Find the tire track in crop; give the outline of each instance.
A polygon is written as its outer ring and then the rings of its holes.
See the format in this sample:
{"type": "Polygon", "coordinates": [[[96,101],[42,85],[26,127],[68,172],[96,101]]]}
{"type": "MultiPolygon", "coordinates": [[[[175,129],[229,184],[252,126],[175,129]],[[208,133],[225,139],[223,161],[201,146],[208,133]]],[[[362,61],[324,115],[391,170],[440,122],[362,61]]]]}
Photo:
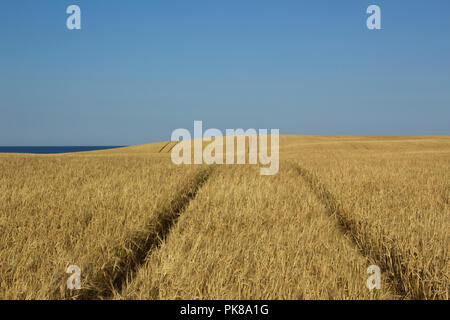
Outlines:
{"type": "Polygon", "coordinates": [[[125,284],[129,282],[135,274],[137,270],[144,262],[147,255],[154,250],[158,248],[170,232],[171,228],[193,199],[195,198],[198,191],[209,178],[213,169],[207,168],[202,170],[180,190],[173,200],[159,209],[156,214],[156,218],[148,222],[145,233],[136,234],[130,237],[130,238],[123,247],[119,249],[113,260],[108,262],[93,278],[86,287],[81,289],[73,298],[79,300],[102,299],[109,299],[115,292],[119,292],[125,284]]]}
{"type": "Polygon", "coordinates": [[[159,151],[160,154],[171,142],[170,141],[166,143],[159,151]]]}
{"type": "Polygon", "coordinates": [[[170,153],[173,148],[177,145],[177,141],[174,141],[172,145],[168,150],[167,153],[170,153]]]}
{"type": "Polygon", "coordinates": [[[393,245],[386,245],[381,252],[374,244],[376,243],[374,235],[362,232],[362,223],[351,219],[350,216],[339,203],[335,197],[319,180],[315,175],[298,165],[294,165],[301,177],[309,186],[317,197],[325,207],[329,215],[336,218],[344,233],[349,236],[362,254],[375,264],[380,267],[384,275],[386,275],[391,289],[395,290],[394,294],[403,297],[408,296],[407,285],[403,276],[406,272],[402,264],[402,259],[400,254],[395,251],[393,245]]]}

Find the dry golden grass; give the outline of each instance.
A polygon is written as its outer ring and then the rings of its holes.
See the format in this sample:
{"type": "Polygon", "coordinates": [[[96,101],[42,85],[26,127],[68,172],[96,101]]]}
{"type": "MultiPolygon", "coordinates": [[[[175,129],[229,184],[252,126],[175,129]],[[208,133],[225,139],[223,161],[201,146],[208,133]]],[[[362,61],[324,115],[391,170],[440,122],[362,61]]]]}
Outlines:
{"type": "Polygon", "coordinates": [[[73,154],[41,156],[23,155],[0,155],[0,299],[93,299],[97,298],[140,299],[208,298],[213,299],[389,299],[393,298],[448,299],[450,285],[449,240],[450,220],[450,137],[340,137],[280,136],[280,172],[274,176],[260,176],[258,166],[175,166],[169,161],[173,142],[73,154]],[[382,268],[383,290],[370,292],[366,287],[366,267],[376,263],[382,268]],[[66,267],[71,264],[80,265],[82,272],[82,291],[66,290],[66,267]]]}
{"type": "Polygon", "coordinates": [[[0,156],[0,297],[4,299],[25,299],[66,298],[68,293],[65,282],[69,275],[64,273],[69,265],[74,264],[82,268],[83,286],[91,296],[111,290],[111,282],[122,276],[121,272],[134,262],[133,240],[138,246],[147,235],[149,226],[156,221],[158,212],[170,203],[199,168],[179,168],[165,161],[139,157],[120,157],[79,155],[69,156],[0,156]]]}
{"type": "Polygon", "coordinates": [[[342,221],[351,231],[359,246],[383,268],[386,275],[396,282],[397,291],[408,298],[419,299],[448,299],[450,287],[450,268],[448,251],[450,244],[449,232],[450,228],[450,139],[429,138],[394,141],[368,141],[364,140],[341,144],[333,151],[318,151],[299,154],[296,161],[300,167],[301,173],[332,213],[337,214],[342,221]]]}
{"type": "Polygon", "coordinates": [[[171,232],[167,240],[160,248],[149,255],[146,263],[139,271],[135,279],[118,298],[135,299],[354,299],[391,298],[392,294],[386,289],[373,295],[366,287],[366,268],[371,264],[345,236],[334,219],[327,215],[324,208],[307,186],[299,182],[299,178],[294,168],[286,168],[274,176],[261,177],[256,167],[237,166],[229,168],[218,168],[191,203],[171,232]]]}

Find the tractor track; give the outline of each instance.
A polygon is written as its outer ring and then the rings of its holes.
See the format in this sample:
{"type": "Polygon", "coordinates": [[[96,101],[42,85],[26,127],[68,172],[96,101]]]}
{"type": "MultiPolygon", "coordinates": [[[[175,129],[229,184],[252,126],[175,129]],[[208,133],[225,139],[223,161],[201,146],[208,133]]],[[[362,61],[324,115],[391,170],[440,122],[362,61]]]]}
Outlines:
{"type": "Polygon", "coordinates": [[[131,236],[124,247],[118,249],[116,256],[103,267],[101,271],[97,272],[91,281],[72,298],[78,300],[107,299],[111,299],[115,292],[120,292],[123,286],[132,280],[138,269],[145,261],[146,256],[159,247],[170,232],[171,228],[190,203],[195,198],[198,191],[209,178],[212,172],[212,168],[206,168],[201,170],[196,176],[184,186],[172,200],[157,211],[156,218],[148,222],[145,233],[136,234],[131,236]]]}
{"type": "Polygon", "coordinates": [[[395,295],[401,298],[411,298],[411,294],[407,290],[408,287],[403,276],[406,272],[402,263],[402,259],[401,255],[394,251],[395,246],[384,246],[384,250],[389,252],[382,252],[374,245],[376,242],[373,234],[361,232],[361,223],[351,219],[349,214],[345,210],[339,203],[336,198],[317,178],[317,177],[301,166],[295,165],[296,169],[301,177],[309,186],[316,196],[325,207],[328,214],[336,219],[344,234],[348,236],[364,256],[382,269],[383,275],[387,275],[388,284],[395,295]]]}
{"type": "Polygon", "coordinates": [[[168,142],[162,146],[158,152],[159,153],[161,153],[171,142],[170,141],[168,142]]]}

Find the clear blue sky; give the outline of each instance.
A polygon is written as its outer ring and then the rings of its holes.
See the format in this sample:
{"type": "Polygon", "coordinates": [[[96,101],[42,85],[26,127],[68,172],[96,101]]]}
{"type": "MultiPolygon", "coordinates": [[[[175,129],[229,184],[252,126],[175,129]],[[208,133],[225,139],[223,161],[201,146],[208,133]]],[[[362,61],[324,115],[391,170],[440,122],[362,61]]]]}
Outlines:
{"type": "Polygon", "coordinates": [[[1,2],[0,11],[0,145],[125,145],[167,140],[175,128],[192,128],[194,120],[203,120],[206,128],[279,128],[281,134],[359,135],[450,135],[450,0],[397,0],[393,1],[331,0],[288,1],[240,0],[116,1],[87,0],[83,1],[16,0],[1,2]],[[382,12],[382,30],[371,31],[366,28],[366,8],[371,4],[380,5],[382,12]],[[82,12],[82,30],[69,31],[66,27],[66,8],[72,4],[80,5],[82,12]]]}

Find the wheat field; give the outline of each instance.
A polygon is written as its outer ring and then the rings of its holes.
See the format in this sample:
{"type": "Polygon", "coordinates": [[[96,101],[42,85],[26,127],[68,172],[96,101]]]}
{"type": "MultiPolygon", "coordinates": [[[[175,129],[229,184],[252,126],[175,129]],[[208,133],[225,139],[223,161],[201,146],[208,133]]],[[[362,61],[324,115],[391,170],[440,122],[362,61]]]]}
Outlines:
{"type": "Polygon", "coordinates": [[[0,299],[448,299],[450,290],[449,232],[450,226],[450,137],[339,137],[282,135],[280,139],[280,171],[272,176],[260,176],[258,165],[174,165],[169,155],[176,142],[166,142],[107,150],[55,155],[0,154],[0,299]],[[381,290],[366,288],[367,269],[371,265],[380,266],[382,274],[381,290]],[[81,270],[81,290],[67,290],[68,265],[78,265],[81,270]]]}

